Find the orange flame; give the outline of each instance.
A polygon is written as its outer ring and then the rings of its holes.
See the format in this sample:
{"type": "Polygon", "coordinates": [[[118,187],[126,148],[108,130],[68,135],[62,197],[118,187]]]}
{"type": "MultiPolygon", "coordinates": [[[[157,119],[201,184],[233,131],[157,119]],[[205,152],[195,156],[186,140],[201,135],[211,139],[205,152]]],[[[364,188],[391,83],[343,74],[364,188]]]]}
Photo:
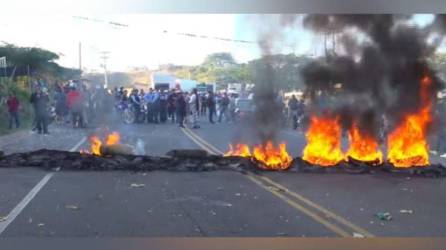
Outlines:
{"type": "Polygon", "coordinates": [[[353,124],[348,134],[350,145],[346,155],[356,160],[367,162],[371,162],[382,163],[382,158],[383,158],[381,150],[379,149],[378,142],[371,136],[363,132],[362,133],[355,122],[353,124]]]}
{"type": "Polygon", "coordinates": [[[247,157],[252,158],[262,163],[259,167],[270,170],[283,170],[287,169],[290,165],[292,161],[292,157],[287,152],[285,143],[281,143],[278,148],[274,146],[272,142],[268,141],[265,145],[258,145],[254,147],[252,155],[250,149],[247,144],[236,144],[235,148],[229,143],[229,151],[223,156],[236,156],[247,157]]]}
{"type": "MultiPolygon", "coordinates": [[[[101,152],[101,147],[103,143],[99,137],[95,135],[89,137],[90,147],[90,151],[88,150],[81,150],[80,152],[81,154],[85,154],[102,155],[101,152]]],[[[112,132],[111,134],[107,135],[105,145],[113,145],[118,144],[120,140],[120,136],[118,132],[112,132]]]]}
{"type": "Polygon", "coordinates": [[[267,141],[266,145],[258,145],[254,147],[253,154],[254,159],[264,164],[264,166],[260,166],[261,168],[273,170],[283,170],[287,169],[290,165],[292,161],[292,157],[288,153],[286,149],[286,144],[284,143],[279,144],[279,148],[275,147],[271,141],[267,141]]]}
{"type": "Polygon", "coordinates": [[[333,166],[340,162],[344,157],[341,148],[341,134],[342,132],[338,117],[334,118],[312,116],[311,119],[310,126],[306,134],[307,144],[304,149],[302,159],[313,164],[323,166],[333,166]]]}
{"type": "Polygon", "coordinates": [[[100,148],[102,144],[102,142],[99,137],[95,136],[91,136],[90,138],[91,152],[92,154],[97,155],[101,155],[100,148]]]}
{"type": "Polygon", "coordinates": [[[106,141],[106,145],[114,145],[119,143],[120,139],[120,134],[117,132],[113,132],[107,136],[106,141]]]}
{"type": "Polygon", "coordinates": [[[225,156],[236,156],[247,157],[251,157],[251,153],[248,145],[239,143],[237,143],[235,149],[233,148],[232,144],[229,144],[229,150],[228,152],[223,155],[225,156]]]}
{"type": "Polygon", "coordinates": [[[388,137],[387,144],[388,142],[388,160],[396,167],[425,166],[429,165],[429,146],[426,139],[426,131],[427,127],[431,121],[431,102],[428,95],[428,90],[433,80],[427,76],[421,80],[421,89],[420,94],[422,107],[418,112],[407,115],[401,123],[388,137]]]}

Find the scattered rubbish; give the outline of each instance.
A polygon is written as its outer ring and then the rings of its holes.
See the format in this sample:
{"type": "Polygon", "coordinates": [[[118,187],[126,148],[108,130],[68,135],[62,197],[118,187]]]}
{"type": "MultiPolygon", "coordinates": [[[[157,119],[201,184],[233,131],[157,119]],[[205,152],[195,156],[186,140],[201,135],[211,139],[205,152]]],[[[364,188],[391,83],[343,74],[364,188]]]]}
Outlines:
{"type": "Polygon", "coordinates": [[[353,237],[356,238],[364,238],[365,236],[359,233],[353,232],[353,237]]]}
{"type": "Polygon", "coordinates": [[[147,211],[148,213],[152,213],[152,209],[148,209],[147,211]]]}
{"type": "Polygon", "coordinates": [[[287,236],[288,234],[284,232],[280,232],[275,234],[277,235],[275,236],[287,236]]]}
{"type": "Polygon", "coordinates": [[[6,221],[7,220],[7,216],[0,216],[0,222],[6,221]]]}
{"type": "Polygon", "coordinates": [[[41,227],[42,227],[46,224],[43,223],[40,223],[36,226],[41,227]]]}
{"type": "Polygon", "coordinates": [[[235,193],[235,196],[241,196],[241,194],[239,193],[235,193]]]}
{"type": "Polygon", "coordinates": [[[398,212],[405,214],[412,214],[413,212],[413,210],[407,209],[402,209],[398,212]]]}
{"type": "Polygon", "coordinates": [[[28,222],[30,225],[33,221],[34,220],[30,217],[28,220],[28,222]]]}
{"type": "Polygon", "coordinates": [[[286,190],[277,187],[275,186],[268,186],[268,188],[272,191],[280,192],[284,192],[286,190]]]}
{"type": "Polygon", "coordinates": [[[213,205],[225,207],[232,207],[232,204],[227,202],[221,201],[210,201],[209,203],[213,205]]]}
{"type": "Polygon", "coordinates": [[[78,206],[74,205],[66,205],[65,208],[68,209],[75,210],[79,210],[80,208],[78,206]]]}
{"type": "Polygon", "coordinates": [[[376,214],[376,218],[377,217],[381,220],[388,221],[392,220],[392,217],[389,212],[380,212],[376,214]]]}
{"type": "Polygon", "coordinates": [[[363,210],[364,212],[364,208],[360,208],[361,213],[363,210]]]}
{"type": "Polygon", "coordinates": [[[438,155],[438,152],[434,150],[431,150],[430,153],[434,155],[438,155]]]}
{"type": "Polygon", "coordinates": [[[446,158],[446,153],[439,156],[442,158],[446,158]]]}
{"type": "Polygon", "coordinates": [[[218,192],[219,191],[222,191],[223,189],[223,187],[217,187],[218,192]]]}
{"type": "Polygon", "coordinates": [[[407,188],[403,188],[400,190],[405,191],[409,191],[409,189],[407,188]]]}
{"type": "Polygon", "coordinates": [[[138,188],[145,187],[145,184],[144,184],[133,183],[129,186],[133,188],[138,188]]]}
{"type": "Polygon", "coordinates": [[[374,224],[374,221],[371,221],[368,223],[373,224],[374,224]]]}
{"type": "Polygon", "coordinates": [[[210,212],[214,217],[216,214],[216,212],[212,210],[210,212]]]}

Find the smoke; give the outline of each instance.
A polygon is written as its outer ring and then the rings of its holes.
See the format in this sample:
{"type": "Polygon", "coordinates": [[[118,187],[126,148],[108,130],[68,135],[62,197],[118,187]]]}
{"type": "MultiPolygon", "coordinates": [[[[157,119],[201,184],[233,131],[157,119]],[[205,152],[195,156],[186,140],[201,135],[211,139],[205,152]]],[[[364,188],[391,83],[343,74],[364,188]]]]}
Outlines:
{"type": "Polygon", "coordinates": [[[260,15],[255,19],[256,26],[261,28],[258,32],[257,40],[262,56],[261,62],[255,66],[253,71],[255,85],[254,90],[254,103],[255,107],[253,128],[255,129],[256,133],[262,144],[264,144],[268,141],[276,142],[277,132],[280,131],[282,121],[282,114],[281,112],[283,103],[279,96],[277,78],[273,69],[273,55],[280,53],[284,46],[283,41],[286,27],[292,27],[299,17],[298,15],[281,15],[278,19],[277,16],[260,15]]]}
{"type": "Polygon", "coordinates": [[[349,126],[352,120],[359,122],[361,128],[375,136],[381,115],[385,114],[396,125],[407,113],[416,111],[421,105],[420,94],[420,80],[427,75],[434,81],[428,93],[433,101],[436,93],[444,84],[428,64],[428,59],[436,50],[438,43],[428,43],[428,39],[434,33],[445,35],[446,25],[446,16],[436,16],[433,23],[423,28],[410,24],[410,15],[306,15],[303,20],[303,26],[316,32],[341,37],[335,41],[339,41],[345,54],[337,54],[338,50],[328,54],[326,58],[307,65],[301,72],[304,80],[309,90],[320,90],[334,93],[336,84],[342,83],[342,94],[337,95],[331,108],[340,115],[344,126],[349,126]]]}

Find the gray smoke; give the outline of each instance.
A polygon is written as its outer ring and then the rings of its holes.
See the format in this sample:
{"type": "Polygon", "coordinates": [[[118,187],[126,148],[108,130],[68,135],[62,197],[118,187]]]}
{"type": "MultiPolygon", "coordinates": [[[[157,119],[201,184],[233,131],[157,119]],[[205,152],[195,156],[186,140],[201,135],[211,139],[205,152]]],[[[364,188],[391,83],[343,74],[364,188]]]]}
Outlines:
{"type": "Polygon", "coordinates": [[[342,83],[343,94],[335,99],[334,111],[341,116],[344,126],[349,126],[352,120],[357,120],[362,128],[374,136],[378,127],[379,117],[384,114],[391,118],[394,124],[399,122],[403,116],[418,109],[421,102],[419,94],[420,86],[420,80],[428,74],[434,82],[428,92],[434,101],[436,92],[442,87],[443,83],[429,66],[427,60],[434,53],[438,43],[428,43],[427,39],[433,32],[445,34],[445,16],[436,16],[435,20],[429,27],[421,28],[407,23],[411,16],[405,15],[306,15],[303,21],[304,26],[316,32],[328,34],[337,34],[346,55],[329,54],[326,59],[316,61],[306,66],[302,71],[302,75],[309,90],[322,90],[328,92],[332,92],[336,83],[342,83]],[[360,32],[364,37],[360,42],[355,36],[360,32]],[[357,32],[346,32],[353,29],[357,32]],[[344,103],[349,99],[350,103],[344,103]]]}
{"type": "Polygon", "coordinates": [[[254,79],[255,83],[254,92],[254,102],[255,106],[254,117],[254,127],[257,135],[263,145],[267,140],[275,141],[277,132],[280,128],[281,115],[279,111],[280,107],[277,101],[277,91],[271,57],[275,40],[273,40],[276,35],[269,32],[260,36],[258,42],[262,52],[262,62],[256,65],[254,69],[254,79]]]}

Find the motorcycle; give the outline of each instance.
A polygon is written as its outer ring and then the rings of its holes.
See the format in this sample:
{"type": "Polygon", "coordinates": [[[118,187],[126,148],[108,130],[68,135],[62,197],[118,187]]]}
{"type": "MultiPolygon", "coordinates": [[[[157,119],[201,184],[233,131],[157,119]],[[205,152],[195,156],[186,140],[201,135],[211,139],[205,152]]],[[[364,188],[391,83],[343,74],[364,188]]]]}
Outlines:
{"type": "Polygon", "coordinates": [[[133,110],[131,109],[130,105],[126,102],[121,101],[116,104],[116,109],[121,118],[122,121],[127,124],[131,124],[135,122],[135,114],[133,110]]]}

